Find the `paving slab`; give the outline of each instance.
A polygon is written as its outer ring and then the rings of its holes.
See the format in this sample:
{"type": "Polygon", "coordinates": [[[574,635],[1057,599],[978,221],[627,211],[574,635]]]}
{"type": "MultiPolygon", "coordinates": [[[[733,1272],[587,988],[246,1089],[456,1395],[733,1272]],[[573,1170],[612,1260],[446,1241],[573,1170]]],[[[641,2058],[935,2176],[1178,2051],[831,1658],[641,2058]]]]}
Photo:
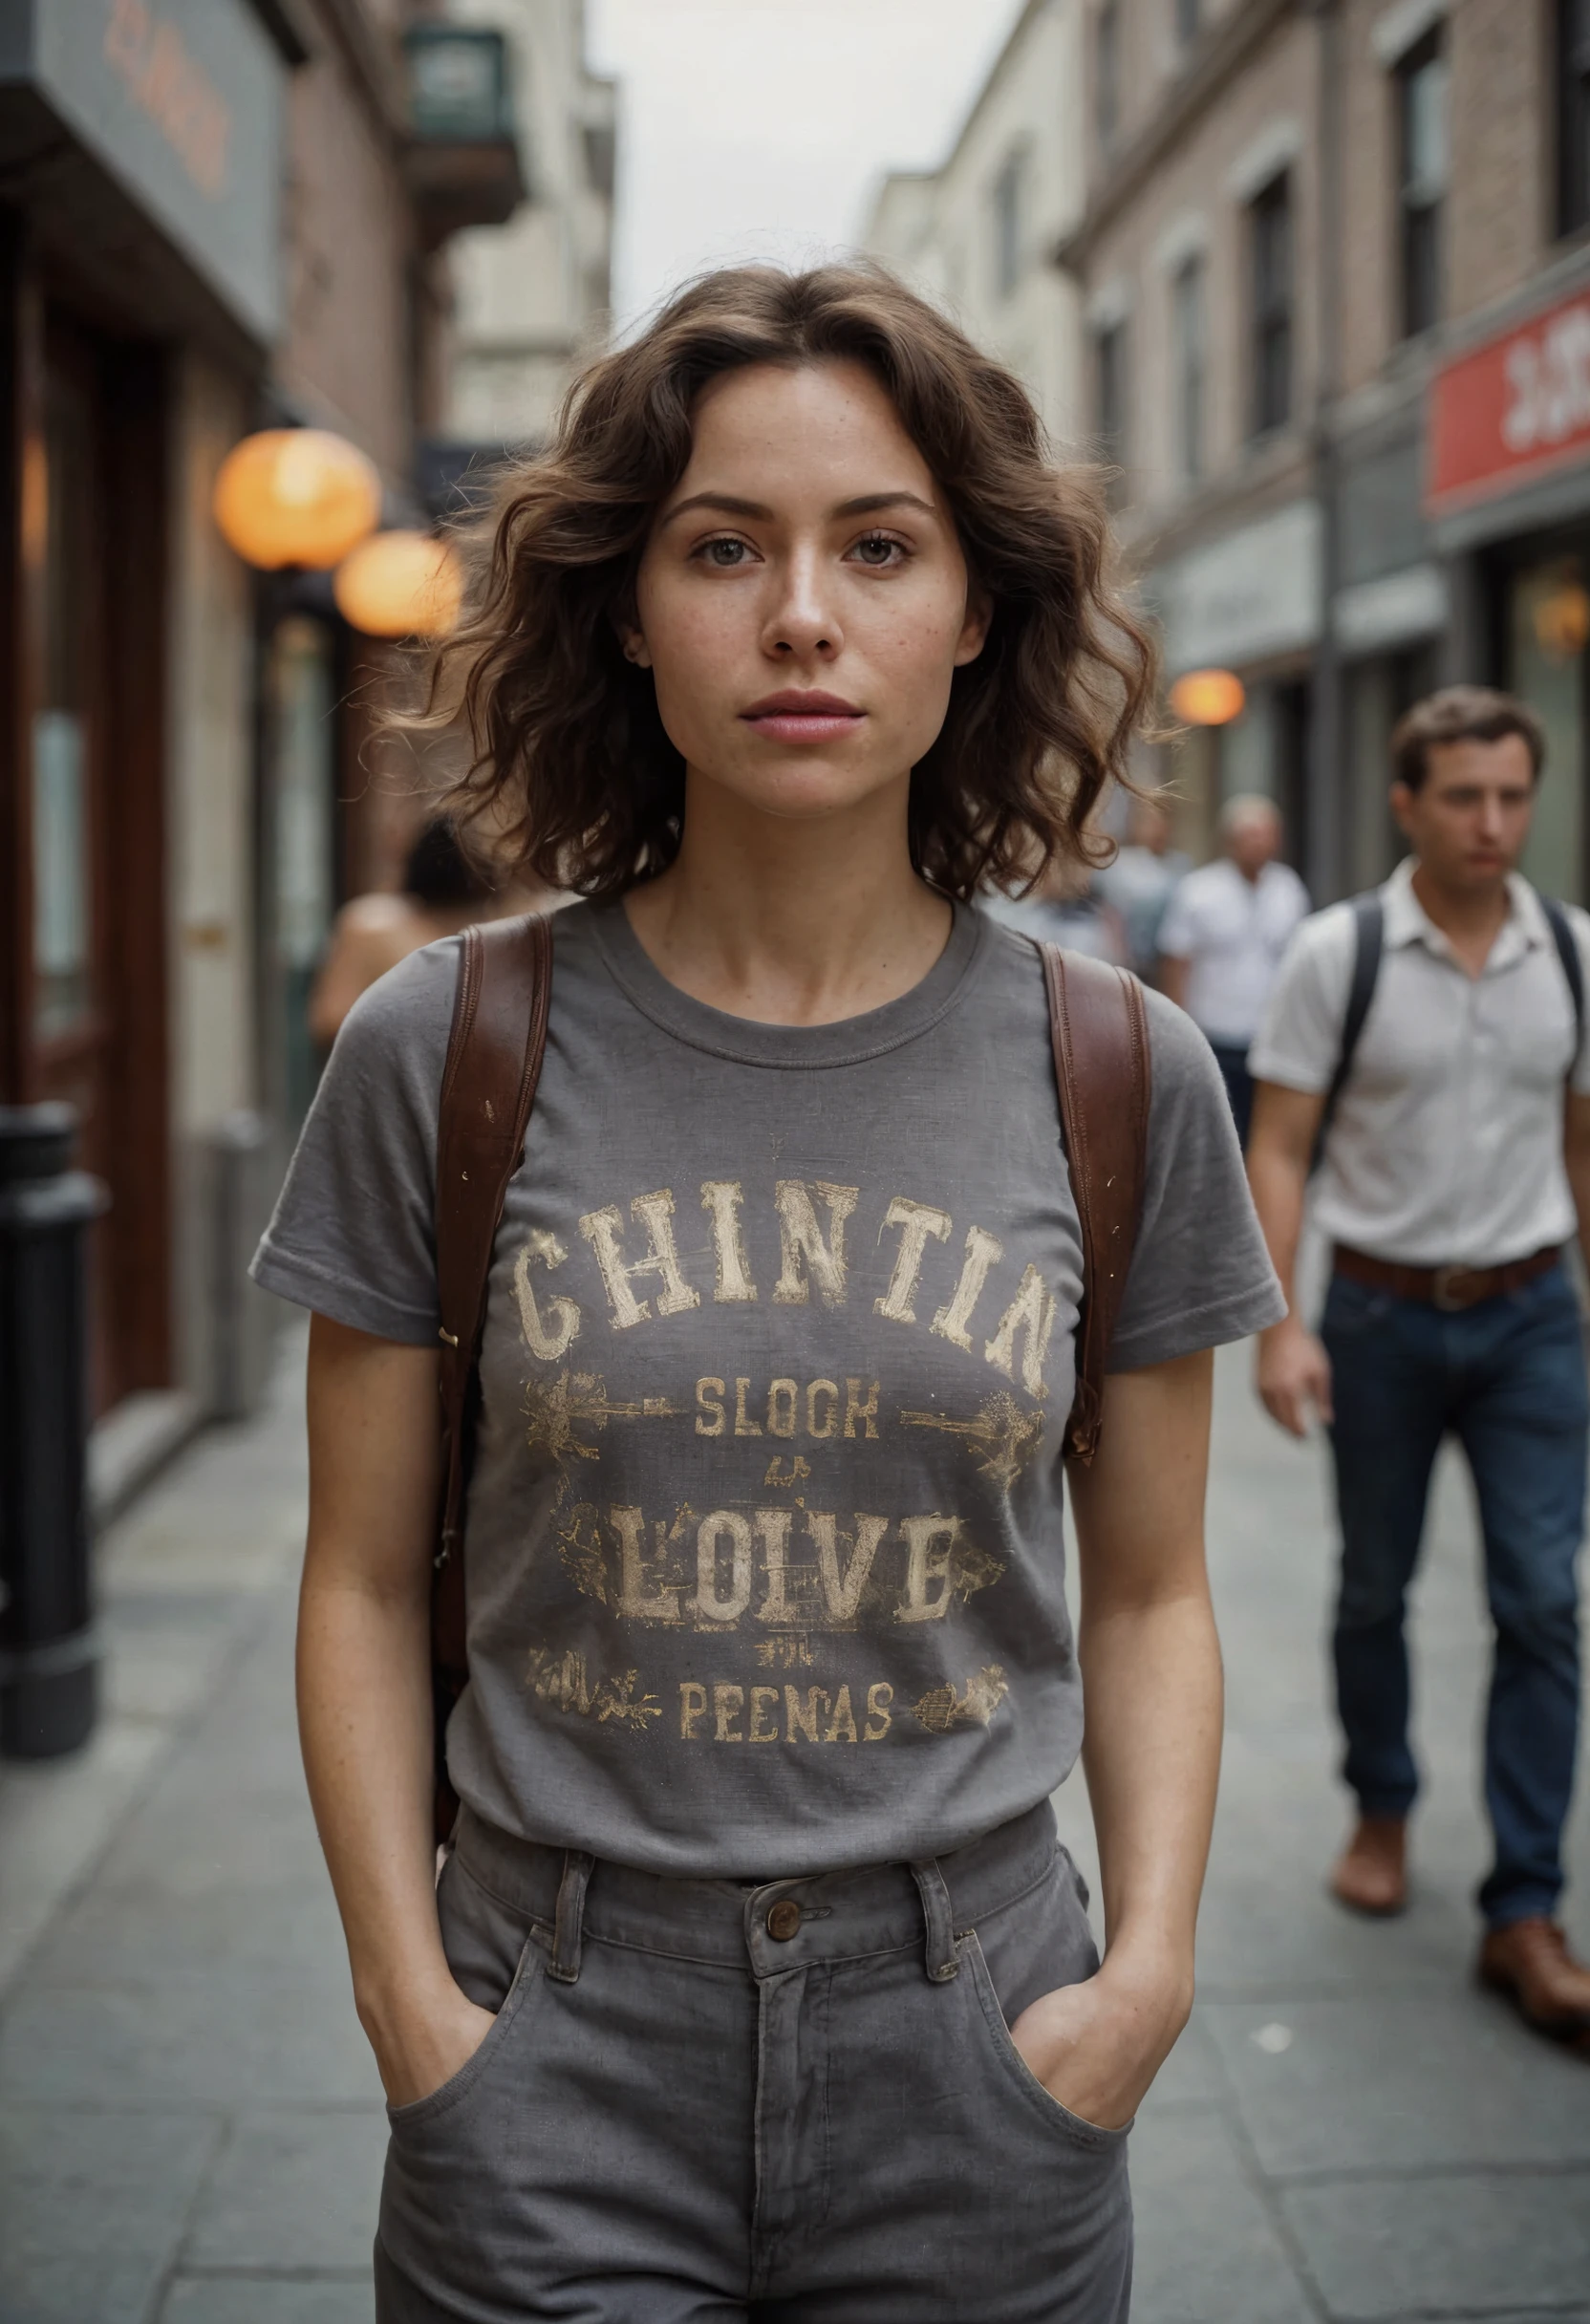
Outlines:
{"type": "Polygon", "coordinates": [[[384,2110],[374,2107],[357,2112],[324,2113],[297,2109],[246,2114],[234,2126],[195,2204],[182,2259],[183,2269],[360,2272],[368,2270],[388,2137],[384,2110]]]}
{"type": "Polygon", "coordinates": [[[345,1973],[334,1961],[312,1960],[270,1977],[196,1976],[183,1987],[62,1987],[24,1982],[0,2022],[0,2099],[131,2109],[146,2105],[223,2108],[247,2104],[364,2105],[380,2095],[374,2062],[353,2010],[345,1973]]]}
{"type": "Polygon", "coordinates": [[[143,2112],[133,2118],[0,2103],[0,2324],[144,2324],[220,2132],[218,2121],[192,2114],[143,2112]]]}
{"type": "Polygon", "coordinates": [[[1252,2005],[1208,2004],[1206,2015],[1261,2167],[1276,2178],[1319,2172],[1395,2171],[1590,2163],[1590,2068],[1526,2031],[1499,2001],[1459,1991],[1449,1997],[1368,1994],[1354,1999],[1252,2005]]]}
{"type": "Polygon", "coordinates": [[[1284,2212],[1333,2316],[1354,2324],[1416,2315],[1487,2316],[1553,2311],[1580,2302],[1590,2281],[1590,2172],[1514,2173],[1490,2176],[1469,2174],[1288,2188],[1281,2197],[1284,2212]]]}
{"type": "Polygon", "coordinates": [[[367,2276],[359,2281],[286,2281],[251,2276],[205,2277],[177,2276],[160,2312],[159,2324],[373,2324],[374,2293],[367,2276]]]}
{"type": "Polygon", "coordinates": [[[1137,2225],[1131,2324],[1314,2324],[1315,2316],[1265,2203],[1245,2175],[1222,2118],[1211,2111],[1144,2112],[1130,2142],[1130,2167],[1137,2225]]]}

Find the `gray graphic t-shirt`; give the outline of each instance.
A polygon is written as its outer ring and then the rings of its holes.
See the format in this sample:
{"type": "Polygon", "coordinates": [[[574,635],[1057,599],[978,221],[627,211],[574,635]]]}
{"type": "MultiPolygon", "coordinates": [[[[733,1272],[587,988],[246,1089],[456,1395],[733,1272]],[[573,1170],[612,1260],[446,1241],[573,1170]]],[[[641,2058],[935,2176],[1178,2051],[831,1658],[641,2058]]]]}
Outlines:
{"type": "MultiPolygon", "coordinates": [[[[495,1246],[467,1524],[469,1685],[448,1730],[448,1764],[461,1797],[506,1831],[664,1873],[754,1879],[946,1852],[1034,1805],[1067,1775],[1082,1740],[1082,1694],[1064,1593],[1060,1440],[1072,1397],[1081,1243],[1061,1138],[1042,970],[1031,945],[965,909],[932,973],[907,996],[863,1017],[813,1028],[769,1025],[726,1016],[679,993],[652,966],[620,908],[571,907],[557,917],[550,1028],[539,1097],[495,1246]]],[[[456,938],[415,954],[363,997],[340,1034],[254,1271],[267,1288],[387,1340],[432,1345],[438,1332],[432,1216],[438,1105],[457,970],[456,938]]],[[[1281,1313],[1213,1055],[1188,1018],[1150,994],[1152,1100],[1146,1204],[1112,1363],[1131,1369],[1246,1334],[1281,1313]]]]}

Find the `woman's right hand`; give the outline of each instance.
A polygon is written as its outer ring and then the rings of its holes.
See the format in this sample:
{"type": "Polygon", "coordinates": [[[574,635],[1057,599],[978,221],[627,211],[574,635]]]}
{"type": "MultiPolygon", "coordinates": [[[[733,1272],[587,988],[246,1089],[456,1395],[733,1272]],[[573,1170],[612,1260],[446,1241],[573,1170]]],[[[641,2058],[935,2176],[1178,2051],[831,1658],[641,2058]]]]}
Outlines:
{"type": "Polygon", "coordinates": [[[389,2104],[399,2108],[433,2095],[463,2068],[478,2050],[495,2021],[493,2012],[477,2005],[450,1979],[421,2003],[411,2002],[380,2026],[367,2025],[389,2104]]]}

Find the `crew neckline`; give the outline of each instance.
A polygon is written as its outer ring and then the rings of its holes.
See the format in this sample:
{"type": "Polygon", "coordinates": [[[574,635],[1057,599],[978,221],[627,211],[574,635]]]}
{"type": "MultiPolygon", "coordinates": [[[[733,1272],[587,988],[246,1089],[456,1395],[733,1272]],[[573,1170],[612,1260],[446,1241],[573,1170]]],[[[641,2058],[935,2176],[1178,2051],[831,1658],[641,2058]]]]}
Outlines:
{"type": "Polygon", "coordinates": [[[864,1063],[900,1047],[931,1030],[959,1002],[987,954],[990,930],[982,915],[960,902],[954,903],[952,927],[944,948],[927,974],[904,994],[873,1010],[821,1025],[788,1025],[741,1018],[717,1009],[676,987],[655,965],[631,925],[621,902],[585,908],[604,963],[626,998],[660,1030],[692,1047],[733,1062],[776,1068],[815,1069],[864,1063]]]}

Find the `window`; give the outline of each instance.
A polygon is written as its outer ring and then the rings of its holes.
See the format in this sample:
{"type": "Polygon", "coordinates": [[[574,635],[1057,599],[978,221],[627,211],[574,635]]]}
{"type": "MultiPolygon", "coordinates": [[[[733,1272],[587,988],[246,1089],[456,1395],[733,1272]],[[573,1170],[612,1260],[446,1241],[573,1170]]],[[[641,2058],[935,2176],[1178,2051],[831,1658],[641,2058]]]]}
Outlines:
{"type": "Polygon", "coordinates": [[[1202,29],[1202,0],[1173,0],[1174,32],[1178,48],[1184,52],[1195,43],[1202,29]]]}
{"type": "Polygon", "coordinates": [[[1120,11],[1116,0],[1106,0],[1096,18],[1095,90],[1096,132],[1101,152],[1107,155],[1115,144],[1120,125],[1120,11]]]}
{"type": "Polygon", "coordinates": [[[1173,370],[1175,460],[1183,482],[1192,484],[1203,475],[1206,347],[1206,269],[1202,255],[1190,257],[1177,270],[1172,283],[1173,370]]]}
{"type": "MultiPolygon", "coordinates": [[[[1128,426],[1128,326],[1125,317],[1096,330],[1094,340],[1095,405],[1096,433],[1100,459],[1115,469],[1123,467],[1127,453],[1128,426]]],[[[1123,496],[1120,477],[1110,479],[1109,491],[1112,505],[1118,505],[1123,496]]]]}
{"type": "Polygon", "coordinates": [[[995,179],[992,191],[996,291],[1005,298],[1015,290],[1021,274],[1024,255],[1022,242],[1025,157],[1021,151],[1011,152],[995,179]]]}
{"type": "Polygon", "coordinates": [[[1289,178],[1283,173],[1263,188],[1250,204],[1253,302],[1253,433],[1257,436],[1284,425],[1291,416],[1294,281],[1293,276],[1293,235],[1289,178]]]}
{"type": "Polygon", "coordinates": [[[1558,0],[1558,69],[1556,78],[1558,95],[1558,224],[1560,234],[1573,233],[1590,224],[1590,0],[1558,0]]]}
{"type": "Polygon", "coordinates": [[[1431,328],[1441,314],[1441,220],[1448,170],[1447,111],[1448,69],[1436,31],[1401,59],[1395,75],[1399,133],[1399,204],[1401,318],[1403,335],[1409,336],[1431,328]]]}

